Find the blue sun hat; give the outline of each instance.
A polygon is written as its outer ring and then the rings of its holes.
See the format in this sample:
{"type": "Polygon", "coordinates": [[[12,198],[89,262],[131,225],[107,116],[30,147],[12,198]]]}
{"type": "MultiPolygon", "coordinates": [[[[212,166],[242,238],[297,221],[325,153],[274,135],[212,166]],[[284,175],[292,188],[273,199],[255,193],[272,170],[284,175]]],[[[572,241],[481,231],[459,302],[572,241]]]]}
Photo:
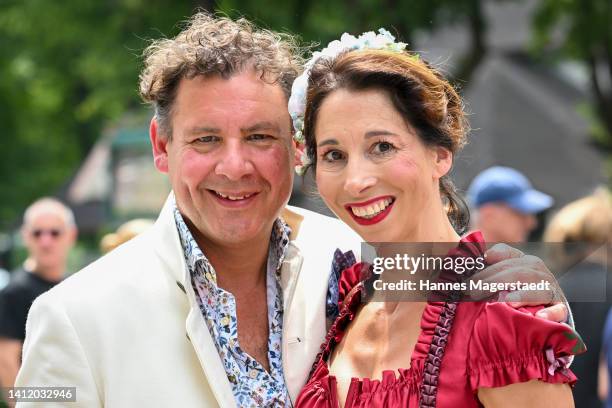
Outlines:
{"type": "Polygon", "coordinates": [[[527,214],[534,214],[550,208],[554,203],[554,199],[550,196],[533,188],[527,177],[520,172],[510,167],[496,166],[487,169],[483,171],[474,178],[468,189],[468,199],[470,203],[474,208],[478,208],[485,204],[493,202],[505,203],[512,208],[520,212],[527,214]]]}

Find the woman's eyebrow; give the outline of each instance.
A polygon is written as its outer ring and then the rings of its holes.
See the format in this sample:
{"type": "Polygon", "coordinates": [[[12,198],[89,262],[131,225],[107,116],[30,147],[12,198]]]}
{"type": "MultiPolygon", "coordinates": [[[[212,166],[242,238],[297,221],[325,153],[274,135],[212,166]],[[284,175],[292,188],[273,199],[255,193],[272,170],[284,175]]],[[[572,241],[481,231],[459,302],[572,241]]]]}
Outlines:
{"type": "Polygon", "coordinates": [[[396,136],[398,135],[394,133],[386,130],[372,130],[365,133],[365,139],[378,136],[396,136]]]}
{"type": "Polygon", "coordinates": [[[332,138],[321,141],[322,142],[318,143],[317,147],[320,147],[328,145],[337,145],[339,144],[337,140],[332,138]]]}

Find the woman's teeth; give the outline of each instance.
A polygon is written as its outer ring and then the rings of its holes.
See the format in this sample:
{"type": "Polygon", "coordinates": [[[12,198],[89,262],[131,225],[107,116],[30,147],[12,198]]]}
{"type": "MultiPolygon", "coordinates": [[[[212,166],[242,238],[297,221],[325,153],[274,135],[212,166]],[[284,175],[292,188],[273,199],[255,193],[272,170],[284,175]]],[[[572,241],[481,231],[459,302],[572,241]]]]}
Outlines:
{"type": "Polygon", "coordinates": [[[391,198],[386,198],[386,199],[373,203],[367,206],[359,207],[355,207],[351,206],[351,210],[353,214],[359,217],[366,218],[372,218],[374,217],[386,209],[394,200],[391,198]]]}

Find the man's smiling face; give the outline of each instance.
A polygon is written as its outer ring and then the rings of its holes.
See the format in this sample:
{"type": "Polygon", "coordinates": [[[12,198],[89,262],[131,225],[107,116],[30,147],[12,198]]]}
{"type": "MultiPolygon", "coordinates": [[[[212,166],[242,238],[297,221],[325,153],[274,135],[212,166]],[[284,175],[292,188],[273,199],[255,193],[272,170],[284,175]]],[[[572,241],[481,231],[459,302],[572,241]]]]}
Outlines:
{"type": "Polygon", "coordinates": [[[179,209],[193,228],[196,238],[222,245],[242,245],[262,239],[267,241],[273,223],[288,200],[292,187],[293,148],[290,117],[287,110],[287,99],[279,85],[266,82],[251,69],[227,78],[198,76],[192,79],[182,79],[178,87],[171,118],[172,136],[167,138],[160,134],[154,119],[150,126],[156,167],[169,175],[179,209]]]}

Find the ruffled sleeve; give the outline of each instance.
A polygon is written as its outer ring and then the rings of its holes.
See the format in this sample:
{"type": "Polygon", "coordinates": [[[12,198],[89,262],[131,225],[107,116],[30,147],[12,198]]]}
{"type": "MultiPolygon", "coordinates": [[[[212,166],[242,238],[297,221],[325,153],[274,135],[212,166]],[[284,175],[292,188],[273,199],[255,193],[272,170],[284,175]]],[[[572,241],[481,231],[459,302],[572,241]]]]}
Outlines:
{"type": "Polygon", "coordinates": [[[349,267],[342,271],[338,284],[339,292],[338,302],[339,306],[341,306],[349,292],[363,280],[368,270],[369,265],[365,263],[359,262],[349,267]]]}
{"type": "Polygon", "coordinates": [[[536,317],[532,314],[543,307],[530,307],[515,309],[504,303],[487,303],[482,309],[473,326],[473,331],[468,348],[468,374],[471,388],[474,393],[481,387],[500,387],[515,383],[525,382],[536,379],[550,383],[568,383],[572,385],[576,382],[576,377],[569,369],[569,356],[585,352],[586,348],[579,335],[569,326],[536,317]]]}

